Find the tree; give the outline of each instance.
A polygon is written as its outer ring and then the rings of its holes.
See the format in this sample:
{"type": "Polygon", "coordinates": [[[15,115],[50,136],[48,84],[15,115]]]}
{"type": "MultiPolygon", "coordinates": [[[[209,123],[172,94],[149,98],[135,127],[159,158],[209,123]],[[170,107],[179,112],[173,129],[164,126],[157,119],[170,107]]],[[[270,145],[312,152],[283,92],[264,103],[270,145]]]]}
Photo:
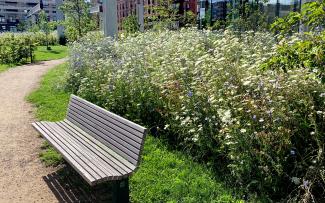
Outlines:
{"type": "Polygon", "coordinates": [[[290,36],[291,35],[299,30],[299,26],[302,25],[307,27],[310,31],[315,32],[320,31],[325,25],[325,2],[324,0],[320,0],[318,1],[305,3],[302,7],[301,12],[293,12],[289,13],[289,15],[283,18],[278,18],[271,26],[271,30],[276,33],[280,35],[280,37],[290,36]]]}
{"type": "Polygon", "coordinates": [[[96,24],[93,19],[92,19],[90,14],[89,11],[90,4],[86,2],[83,0],[65,0],[61,7],[60,8],[64,14],[65,18],[65,19],[62,23],[65,27],[66,32],[68,40],[70,41],[74,41],[78,39],[83,36],[83,35],[89,31],[93,30],[96,28],[96,24]]]}
{"type": "Polygon", "coordinates": [[[26,21],[19,21],[18,25],[17,26],[17,30],[21,32],[25,31],[26,29],[27,31],[27,25],[26,21]]]}
{"type": "Polygon", "coordinates": [[[193,26],[195,25],[197,20],[196,19],[196,15],[191,11],[186,11],[188,12],[184,12],[184,14],[182,18],[181,19],[181,24],[184,26],[193,26]]]}
{"type": "Polygon", "coordinates": [[[46,44],[47,50],[51,50],[50,46],[49,48],[48,35],[49,35],[51,30],[53,30],[54,26],[55,26],[55,22],[49,22],[48,18],[45,12],[43,10],[39,13],[38,17],[38,21],[37,26],[38,24],[39,30],[40,30],[45,33],[46,37],[46,44]]]}
{"type": "MultiPolygon", "coordinates": [[[[262,6],[263,1],[257,0],[251,0],[253,1],[245,0],[240,0],[239,2],[235,1],[236,2],[228,6],[230,6],[231,11],[227,17],[227,25],[228,23],[232,29],[240,31],[252,30],[256,31],[261,30],[265,30],[268,26],[265,12],[263,10],[263,4],[262,6]]],[[[266,1],[268,0],[263,0],[266,1]]]]}
{"type": "Polygon", "coordinates": [[[137,17],[133,15],[129,16],[123,19],[122,26],[123,30],[127,32],[128,33],[134,33],[138,31],[139,31],[139,23],[138,25],[137,17]]]}
{"type": "Polygon", "coordinates": [[[271,26],[272,31],[276,34],[281,43],[277,47],[277,52],[267,61],[263,67],[265,68],[282,70],[286,72],[291,69],[303,68],[308,69],[319,77],[325,85],[325,31],[323,30],[325,26],[325,0],[321,0],[319,1],[306,3],[302,6],[302,10],[300,13],[294,12],[283,18],[278,18],[271,26]],[[305,26],[308,28],[308,32],[302,32],[301,28],[305,26]],[[298,32],[299,32],[299,35],[293,35],[298,32]]]}
{"type": "Polygon", "coordinates": [[[157,0],[154,4],[147,7],[148,13],[149,14],[145,19],[147,26],[151,26],[151,25],[156,29],[164,29],[173,28],[178,19],[178,12],[177,5],[173,3],[175,2],[172,0],[157,0]]]}

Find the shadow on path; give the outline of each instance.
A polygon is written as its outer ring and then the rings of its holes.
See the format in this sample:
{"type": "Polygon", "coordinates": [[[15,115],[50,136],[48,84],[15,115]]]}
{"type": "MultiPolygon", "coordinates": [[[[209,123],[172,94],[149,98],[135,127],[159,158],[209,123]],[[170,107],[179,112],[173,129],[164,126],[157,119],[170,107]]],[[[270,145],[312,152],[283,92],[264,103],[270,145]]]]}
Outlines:
{"type": "Polygon", "coordinates": [[[92,187],[89,186],[87,182],[84,181],[80,175],[75,172],[71,166],[67,165],[57,171],[48,175],[43,177],[44,180],[51,190],[59,202],[69,203],[80,202],[111,202],[111,185],[106,183],[92,187]]]}

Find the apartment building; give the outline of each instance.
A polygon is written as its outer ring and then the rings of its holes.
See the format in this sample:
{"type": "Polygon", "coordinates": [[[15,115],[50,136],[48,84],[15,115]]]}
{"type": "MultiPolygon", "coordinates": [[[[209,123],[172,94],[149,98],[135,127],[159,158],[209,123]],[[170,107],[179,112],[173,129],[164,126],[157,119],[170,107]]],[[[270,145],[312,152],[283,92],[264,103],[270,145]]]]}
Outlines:
{"type": "Polygon", "coordinates": [[[195,14],[197,13],[197,0],[174,0],[174,3],[178,5],[179,11],[180,14],[184,14],[184,12],[191,11],[195,14]]]}
{"type": "MultiPolygon", "coordinates": [[[[20,22],[25,20],[27,12],[32,8],[41,2],[39,1],[41,0],[0,0],[0,32],[4,32],[9,31],[13,32],[17,31],[17,27],[19,23],[20,22]]],[[[56,11],[55,0],[43,0],[43,9],[48,16],[49,21],[56,21],[56,11]]]]}
{"type": "MultiPolygon", "coordinates": [[[[283,17],[287,15],[292,11],[299,11],[303,3],[309,2],[314,0],[269,0],[269,1],[262,3],[264,1],[261,1],[260,5],[266,16],[269,23],[273,22],[275,18],[279,17],[283,17]]],[[[237,0],[198,0],[198,6],[200,11],[199,15],[204,17],[207,12],[210,12],[212,22],[219,20],[225,20],[231,8],[229,7],[240,4],[243,1],[237,0]]]]}
{"type": "MultiPolygon", "coordinates": [[[[159,1],[160,0],[122,0],[117,0],[117,11],[118,25],[120,30],[124,18],[131,15],[136,15],[137,4],[140,4],[140,1],[142,1],[142,2],[144,6],[144,16],[148,17],[149,16],[154,15],[154,11],[153,6],[157,5],[159,1]]],[[[195,15],[197,12],[197,0],[174,0],[174,4],[176,5],[177,4],[179,9],[179,13],[182,14],[186,11],[187,11],[191,10],[195,15]]],[[[92,5],[102,4],[102,0],[91,0],[92,5]]],[[[95,16],[94,17],[98,19],[100,18],[98,13],[93,15],[95,16]]]]}

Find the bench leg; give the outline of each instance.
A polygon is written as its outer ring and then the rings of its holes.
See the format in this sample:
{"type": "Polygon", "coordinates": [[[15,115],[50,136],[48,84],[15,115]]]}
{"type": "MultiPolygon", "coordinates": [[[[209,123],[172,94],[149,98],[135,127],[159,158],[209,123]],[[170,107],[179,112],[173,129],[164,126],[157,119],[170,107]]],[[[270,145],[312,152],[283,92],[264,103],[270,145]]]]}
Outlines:
{"type": "Polygon", "coordinates": [[[113,197],[113,203],[129,203],[129,178],[128,178],[121,180],[117,180],[113,182],[112,193],[113,191],[112,199],[113,197]]]}

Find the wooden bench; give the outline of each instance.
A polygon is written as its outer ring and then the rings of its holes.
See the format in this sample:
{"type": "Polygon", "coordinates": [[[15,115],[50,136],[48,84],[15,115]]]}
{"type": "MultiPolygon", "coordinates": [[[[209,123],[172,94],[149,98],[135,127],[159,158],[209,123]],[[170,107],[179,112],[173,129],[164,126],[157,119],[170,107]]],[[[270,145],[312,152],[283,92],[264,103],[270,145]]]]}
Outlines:
{"type": "Polygon", "coordinates": [[[71,95],[66,119],[59,122],[37,122],[32,124],[35,129],[40,132],[53,147],[62,154],[65,159],[91,186],[108,181],[113,181],[113,198],[114,202],[129,202],[128,178],[138,167],[145,137],[147,130],[143,127],[121,117],[95,105],[75,95],[71,95]]]}

